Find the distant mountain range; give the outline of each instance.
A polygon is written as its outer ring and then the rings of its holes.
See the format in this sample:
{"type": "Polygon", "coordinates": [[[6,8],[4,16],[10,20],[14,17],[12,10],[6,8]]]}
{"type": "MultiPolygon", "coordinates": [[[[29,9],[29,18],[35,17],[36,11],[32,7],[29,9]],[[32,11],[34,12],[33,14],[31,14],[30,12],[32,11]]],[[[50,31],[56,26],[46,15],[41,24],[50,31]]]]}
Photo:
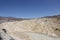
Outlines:
{"type": "Polygon", "coordinates": [[[19,18],[9,17],[4,17],[0,16],[0,23],[4,22],[13,21],[17,21],[28,20],[28,19],[19,18]]]}
{"type": "MultiPolygon", "coordinates": [[[[34,19],[38,19],[36,18],[21,18],[9,17],[4,17],[0,16],[0,23],[5,22],[11,21],[9,22],[14,21],[20,21],[25,20],[34,19]]],[[[60,15],[53,15],[55,16],[50,16],[40,17],[43,18],[56,18],[60,19],[60,15]]],[[[40,19],[40,18],[39,17],[39,19],[40,19]]]]}
{"type": "Polygon", "coordinates": [[[55,15],[53,16],[46,16],[43,18],[60,18],[60,15],[55,15]]]}

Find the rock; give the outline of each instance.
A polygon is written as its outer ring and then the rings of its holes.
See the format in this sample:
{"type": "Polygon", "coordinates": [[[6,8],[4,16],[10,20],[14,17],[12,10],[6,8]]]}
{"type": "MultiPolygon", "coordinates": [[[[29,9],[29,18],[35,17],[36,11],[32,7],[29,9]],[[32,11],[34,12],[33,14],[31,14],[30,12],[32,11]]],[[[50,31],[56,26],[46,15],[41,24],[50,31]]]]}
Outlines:
{"type": "Polygon", "coordinates": [[[10,34],[10,33],[12,34],[12,33],[17,31],[17,32],[35,32],[35,33],[44,33],[44,34],[51,35],[51,36],[60,37],[60,24],[59,23],[55,23],[55,21],[57,22],[55,19],[51,19],[50,17],[48,20],[47,18],[42,18],[42,19],[31,19],[31,20],[24,20],[24,21],[5,22],[5,23],[0,24],[1,27],[7,30],[8,33],[10,34]],[[45,20],[47,20],[46,22],[45,20]],[[57,31],[56,29],[58,29],[57,31]],[[55,21],[52,20],[55,20],[55,21]],[[13,31],[12,30],[13,30],[13,31]]]}
{"type": "Polygon", "coordinates": [[[60,38],[49,36],[44,34],[40,34],[29,32],[16,32],[12,35],[9,35],[5,33],[0,31],[0,37],[1,39],[0,40],[60,40],[60,38]]]}
{"type": "Polygon", "coordinates": [[[14,40],[13,38],[2,30],[0,30],[0,40],[9,40],[13,39],[14,40]]]}
{"type": "MultiPolygon", "coordinates": [[[[9,40],[10,38],[9,36],[11,36],[14,40],[60,40],[60,17],[54,16],[53,17],[37,18],[37,19],[23,20],[23,21],[13,21],[13,22],[5,22],[0,24],[0,30],[2,30],[2,28],[5,33],[0,34],[3,36],[2,34],[4,34],[5,35],[5,37],[2,38],[5,38],[6,37],[6,38],[9,38],[5,40],[9,40]],[[6,37],[6,35],[9,35],[6,37]],[[5,29],[6,29],[6,30],[5,29]],[[7,33],[7,34],[6,34],[7,33]]],[[[1,38],[0,38],[1,39],[1,38]]],[[[12,40],[12,39],[11,39],[12,40]]]]}
{"type": "Polygon", "coordinates": [[[18,37],[18,38],[22,38],[24,40],[60,40],[60,38],[58,38],[50,36],[44,34],[40,34],[28,32],[23,32],[18,34],[18,32],[14,35],[18,37]],[[20,34],[20,35],[19,36],[19,34],[20,34]]]}

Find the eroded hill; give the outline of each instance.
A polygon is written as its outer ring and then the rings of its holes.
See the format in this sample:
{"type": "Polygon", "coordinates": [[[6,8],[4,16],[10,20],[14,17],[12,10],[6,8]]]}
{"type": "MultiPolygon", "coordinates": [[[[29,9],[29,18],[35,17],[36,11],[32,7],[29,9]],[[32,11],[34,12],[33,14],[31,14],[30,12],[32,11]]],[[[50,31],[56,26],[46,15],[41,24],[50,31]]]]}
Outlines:
{"type": "MultiPolygon", "coordinates": [[[[5,22],[0,24],[0,29],[6,29],[8,34],[14,37],[14,36],[18,38],[22,38],[22,39],[25,38],[24,35],[27,36],[27,35],[25,35],[25,34],[28,34],[30,36],[31,35],[32,36],[32,34],[35,34],[36,35],[36,34],[40,34],[39,37],[41,34],[43,34],[50,36],[53,38],[53,37],[60,37],[60,16],[59,15],[56,15],[56,16],[48,16],[48,17],[36,18],[37,19],[23,20],[23,21],[13,21],[13,22],[5,22]],[[25,34],[21,34],[21,33],[25,33],[25,34]],[[30,35],[29,33],[31,33],[30,35]],[[19,35],[20,33],[21,35],[19,35]],[[37,33],[35,34],[35,33],[37,33]],[[22,35],[22,36],[21,36],[22,35]]],[[[55,40],[60,40],[60,39],[55,39],[55,40]]],[[[29,40],[32,40],[33,38],[31,39],[31,38],[29,40]]],[[[46,38],[45,40],[47,40],[46,38]]],[[[52,38],[51,40],[53,40],[52,38]]],[[[28,40],[28,39],[25,39],[28,40]]],[[[41,39],[38,39],[41,40],[41,39]]],[[[34,37],[35,38],[35,37],[34,37]]],[[[43,39],[43,38],[42,39],[43,39]]],[[[50,40],[50,39],[49,40],[50,40]]]]}

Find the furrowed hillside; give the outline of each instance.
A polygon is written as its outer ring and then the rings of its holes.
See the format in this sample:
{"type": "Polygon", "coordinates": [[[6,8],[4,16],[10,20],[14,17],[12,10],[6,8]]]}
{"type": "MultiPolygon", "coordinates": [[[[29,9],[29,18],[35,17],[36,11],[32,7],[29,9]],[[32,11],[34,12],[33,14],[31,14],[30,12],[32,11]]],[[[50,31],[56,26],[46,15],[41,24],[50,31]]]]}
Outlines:
{"type": "Polygon", "coordinates": [[[47,40],[48,39],[48,40],[60,40],[60,15],[55,15],[55,16],[46,16],[46,17],[41,17],[41,18],[34,18],[35,19],[23,20],[21,21],[19,20],[19,21],[13,21],[11,22],[9,21],[9,22],[5,22],[0,24],[0,30],[2,30],[2,29],[6,29],[7,32],[10,36],[12,36],[14,39],[15,37],[19,39],[22,39],[23,40],[25,39],[25,40],[47,40]],[[44,35],[44,36],[41,36],[44,35]],[[33,35],[33,34],[35,34],[33,35]],[[36,36],[36,38],[35,37],[36,36]],[[41,38],[39,39],[39,38],[41,38]],[[34,35],[35,35],[35,36],[34,35]],[[36,35],[37,35],[37,36],[36,35]],[[36,38],[37,38],[37,39],[36,38]],[[45,38],[45,39],[44,39],[45,38]],[[50,38],[50,39],[49,39],[50,38]]]}

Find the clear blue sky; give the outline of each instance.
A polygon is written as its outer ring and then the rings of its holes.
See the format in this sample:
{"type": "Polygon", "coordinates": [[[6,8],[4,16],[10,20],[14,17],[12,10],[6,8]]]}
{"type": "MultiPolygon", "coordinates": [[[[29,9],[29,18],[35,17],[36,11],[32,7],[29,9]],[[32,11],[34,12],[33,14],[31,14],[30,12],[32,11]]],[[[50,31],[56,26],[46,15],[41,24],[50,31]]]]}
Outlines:
{"type": "Polygon", "coordinates": [[[60,14],[60,0],[0,0],[0,16],[10,16],[14,17],[27,18],[35,18],[39,17],[52,15],[56,15],[60,14]]]}

